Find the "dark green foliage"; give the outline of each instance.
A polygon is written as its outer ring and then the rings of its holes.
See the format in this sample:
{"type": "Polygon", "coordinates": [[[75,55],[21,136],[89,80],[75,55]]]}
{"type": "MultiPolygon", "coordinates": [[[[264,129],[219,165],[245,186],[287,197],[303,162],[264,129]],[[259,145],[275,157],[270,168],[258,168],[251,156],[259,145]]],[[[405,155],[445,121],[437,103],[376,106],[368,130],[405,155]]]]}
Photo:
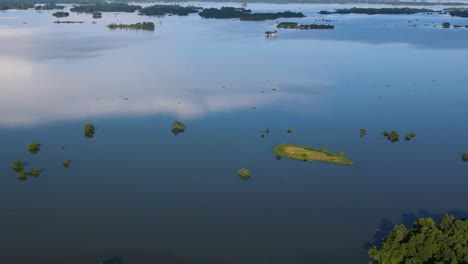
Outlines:
{"type": "Polygon", "coordinates": [[[287,131],[287,133],[292,133],[292,128],[288,128],[287,131]]]}
{"type": "Polygon", "coordinates": [[[108,3],[104,2],[104,3],[91,4],[87,4],[78,6],[75,6],[70,9],[71,12],[87,13],[102,12],[127,12],[132,13],[142,8],[141,6],[135,5],[131,5],[123,3],[108,3]]]}
{"type": "Polygon", "coordinates": [[[68,168],[70,166],[71,162],[70,160],[64,160],[62,163],[62,165],[65,167],[63,168],[68,168]]]}
{"type": "Polygon", "coordinates": [[[18,173],[18,172],[22,172],[24,169],[24,163],[21,161],[17,161],[13,163],[12,168],[14,171],[18,173]]]}
{"type": "Polygon", "coordinates": [[[406,135],[405,136],[405,140],[409,141],[410,139],[411,141],[411,138],[415,137],[415,133],[413,132],[410,133],[406,135]]]}
{"type": "Polygon", "coordinates": [[[360,129],[360,137],[362,137],[366,136],[366,129],[360,129]]]}
{"type": "Polygon", "coordinates": [[[468,153],[463,153],[462,156],[462,161],[464,162],[468,162],[468,153]]]}
{"type": "Polygon", "coordinates": [[[430,218],[422,218],[416,221],[412,228],[408,229],[403,225],[396,225],[389,235],[384,239],[383,244],[380,248],[374,246],[369,249],[368,254],[375,262],[370,263],[388,264],[421,263],[468,263],[468,220],[464,219],[457,219],[451,216],[445,215],[440,219],[439,226],[430,218]]]}
{"type": "Polygon", "coordinates": [[[28,149],[30,153],[35,154],[39,152],[40,150],[40,144],[39,144],[35,142],[32,143],[28,145],[28,149]]]}
{"type": "Polygon", "coordinates": [[[277,28],[292,29],[303,29],[301,30],[310,29],[334,29],[334,26],[332,25],[313,24],[303,24],[299,25],[298,23],[292,22],[282,22],[277,25],[277,28]]]}
{"type": "Polygon", "coordinates": [[[318,13],[324,15],[334,14],[334,13],[329,11],[323,10],[318,13]]]}
{"type": "Polygon", "coordinates": [[[66,7],[62,5],[57,5],[54,3],[51,4],[39,5],[38,4],[35,8],[35,10],[62,10],[66,7]]]}
{"type": "Polygon", "coordinates": [[[450,28],[450,23],[448,22],[444,22],[442,25],[443,28],[450,28]]]}
{"type": "Polygon", "coordinates": [[[27,174],[25,172],[21,171],[22,172],[18,172],[17,175],[17,179],[23,181],[27,179],[27,174]]]}
{"type": "Polygon", "coordinates": [[[276,160],[281,160],[282,156],[281,158],[281,155],[276,155],[276,160]]]}
{"type": "Polygon", "coordinates": [[[182,133],[184,132],[186,128],[184,124],[178,121],[174,121],[172,124],[172,133],[175,135],[179,135],[177,134],[182,133]]]}
{"type": "Polygon", "coordinates": [[[243,21],[260,21],[276,19],[281,18],[301,18],[306,16],[301,13],[291,12],[289,11],[273,13],[251,13],[250,9],[230,7],[222,7],[219,9],[213,8],[209,8],[205,9],[198,14],[203,18],[226,19],[238,18],[243,21]]]}
{"type": "Polygon", "coordinates": [[[366,14],[370,15],[381,14],[389,14],[394,15],[399,14],[410,15],[408,14],[426,13],[430,13],[434,12],[433,10],[424,8],[360,8],[352,7],[354,8],[344,9],[336,9],[336,11],[332,13],[335,14],[366,14]]]}
{"type": "Polygon", "coordinates": [[[92,138],[94,137],[95,129],[93,125],[91,124],[85,124],[84,129],[84,134],[86,138],[92,138]]]}
{"type": "Polygon", "coordinates": [[[452,16],[459,17],[468,18],[468,9],[457,9],[455,10],[449,11],[448,13],[452,16]]]}
{"type": "Polygon", "coordinates": [[[36,169],[31,169],[30,171],[30,175],[34,177],[39,177],[40,175],[40,169],[34,168],[36,169]]]}
{"type": "Polygon", "coordinates": [[[389,136],[389,132],[388,131],[384,131],[383,134],[384,137],[388,137],[389,136]]]}
{"type": "Polygon", "coordinates": [[[128,24],[109,24],[107,27],[112,30],[117,29],[122,29],[141,30],[147,30],[152,31],[156,28],[155,27],[154,23],[150,22],[142,22],[144,23],[128,24]]]}
{"type": "Polygon", "coordinates": [[[66,12],[58,11],[60,12],[56,12],[52,14],[54,16],[58,18],[68,17],[70,15],[68,14],[70,13],[66,12]]]}
{"type": "Polygon", "coordinates": [[[101,18],[102,18],[102,12],[101,12],[96,11],[92,13],[92,17],[96,19],[101,18]]]}
{"type": "Polygon", "coordinates": [[[392,131],[388,134],[387,139],[392,142],[396,142],[399,141],[399,135],[396,131],[392,131]]]}
{"type": "Polygon", "coordinates": [[[245,180],[249,179],[251,174],[250,175],[250,171],[244,168],[240,169],[238,172],[238,176],[239,174],[240,178],[245,180]]]}
{"type": "Polygon", "coordinates": [[[2,0],[4,1],[0,1],[0,10],[7,10],[14,9],[25,10],[30,8],[34,8],[34,2],[30,1],[16,1],[2,0]]]}
{"type": "Polygon", "coordinates": [[[265,133],[266,132],[262,131],[260,136],[263,138],[265,137],[265,133]]]}
{"type": "Polygon", "coordinates": [[[154,5],[148,7],[142,8],[139,12],[140,15],[155,16],[161,16],[169,14],[173,15],[186,16],[190,14],[191,13],[198,13],[201,8],[192,6],[188,6],[186,7],[178,5],[154,5]]]}

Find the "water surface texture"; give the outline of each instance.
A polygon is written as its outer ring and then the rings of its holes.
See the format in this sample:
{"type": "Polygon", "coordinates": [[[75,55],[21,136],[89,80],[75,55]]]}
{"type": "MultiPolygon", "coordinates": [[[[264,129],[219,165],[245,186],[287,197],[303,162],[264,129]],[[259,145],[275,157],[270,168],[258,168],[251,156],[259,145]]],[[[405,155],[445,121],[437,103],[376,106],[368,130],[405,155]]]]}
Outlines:
{"type": "MultiPolygon", "coordinates": [[[[468,211],[468,163],[461,162],[461,152],[468,152],[468,75],[468,29],[441,29],[441,23],[468,24],[468,19],[452,18],[447,15],[319,15],[317,11],[348,7],[352,5],[248,4],[253,11],[297,11],[306,13],[307,18],[278,20],[305,23],[319,23],[317,19],[331,19],[335,30],[279,30],[276,38],[264,38],[264,31],[275,29],[276,21],[244,22],[233,20],[204,20],[195,14],[187,16],[145,17],[136,14],[104,13],[102,19],[94,20],[87,14],[73,14],[63,20],[85,21],[85,24],[54,24],[53,11],[0,11],[0,183],[0,263],[97,263],[242,264],[367,263],[367,247],[394,223],[409,223],[417,216],[436,216],[446,212],[462,213],[468,211]],[[286,159],[276,160],[272,148],[281,142],[320,148],[325,145],[333,152],[344,150],[347,157],[356,162],[354,166],[304,162],[286,159]],[[19,182],[10,166],[15,160],[26,160],[26,170],[37,167],[43,170],[40,177],[19,182]],[[133,23],[148,21],[156,23],[155,32],[108,30],[107,23],[133,23]],[[170,125],[176,119],[187,125],[186,132],[174,137],[170,125]],[[401,140],[393,144],[381,136],[384,130],[398,130],[401,140]],[[96,125],[95,138],[85,139],[82,127],[86,122],[96,125]],[[31,155],[26,148],[34,140],[42,145],[39,154],[31,155]],[[243,180],[235,173],[244,166],[252,172],[250,180],[243,180]],[[406,143],[403,135],[414,131],[417,137],[406,143]],[[359,138],[359,128],[367,128],[367,137],[359,138]],[[67,170],[60,163],[67,158],[72,161],[67,170]],[[267,126],[272,131],[263,138],[259,135],[267,126]]],[[[203,3],[202,6],[223,6],[216,3],[203,3]]]]}

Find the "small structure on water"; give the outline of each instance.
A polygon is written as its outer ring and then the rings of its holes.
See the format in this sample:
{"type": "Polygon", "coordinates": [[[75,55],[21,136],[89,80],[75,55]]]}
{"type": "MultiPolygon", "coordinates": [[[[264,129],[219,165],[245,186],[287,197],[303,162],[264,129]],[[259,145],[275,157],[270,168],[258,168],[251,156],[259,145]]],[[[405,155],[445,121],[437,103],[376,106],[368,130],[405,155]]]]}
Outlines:
{"type": "Polygon", "coordinates": [[[265,33],[266,37],[269,37],[267,38],[271,37],[275,37],[277,33],[277,31],[266,31],[265,33]]]}

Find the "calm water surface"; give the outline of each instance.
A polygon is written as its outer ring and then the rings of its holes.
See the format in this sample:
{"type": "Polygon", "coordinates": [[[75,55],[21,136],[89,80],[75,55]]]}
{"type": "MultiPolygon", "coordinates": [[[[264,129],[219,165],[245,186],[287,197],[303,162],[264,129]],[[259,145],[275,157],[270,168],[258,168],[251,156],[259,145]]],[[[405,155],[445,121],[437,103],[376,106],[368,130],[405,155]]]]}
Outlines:
{"type": "MultiPolygon", "coordinates": [[[[53,24],[52,11],[0,11],[0,135],[2,139],[0,161],[0,253],[1,263],[138,263],[191,264],[195,263],[240,264],[367,263],[367,247],[394,223],[410,223],[416,216],[437,216],[445,212],[466,216],[468,193],[468,164],[461,162],[461,152],[468,152],[468,95],[466,70],[468,65],[468,29],[446,30],[440,28],[441,23],[468,24],[468,20],[440,15],[385,16],[342,15],[320,16],[317,11],[351,6],[253,4],[248,6],[255,11],[301,11],[307,18],[279,20],[312,23],[317,19],[332,19],[336,30],[309,31],[279,30],[277,38],[265,39],[263,31],[275,29],[276,21],[244,22],[233,20],[203,20],[198,15],[157,17],[143,17],[136,14],[106,13],[93,25],[91,15],[73,14],[64,20],[84,21],[84,24],[53,24]],[[343,151],[357,165],[347,166],[276,159],[271,149],[279,143],[293,143],[319,148],[325,144],[333,152],[343,151]],[[22,182],[17,180],[10,166],[15,159],[27,161],[26,170],[36,167],[43,169],[41,176],[22,182]],[[110,23],[129,23],[151,21],[156,24],[155,32],[111,31],[104,26],[110,23]],[[404,134],[414,131],[417,137],[408,142],[391,143],[381,137],[382,130],[394,130],[404,134]],[[176,119],[188,125],[186,132],[177,136],[170,133],[170,125],[176,119]],[[83,124],[94,123],[97,130],[94,139],[85,139],[82,134],[83,124]],[[25,147],[34,140],[42,144],[40,154],[30,155],[25,147]],[[242,167],[250,169],[253,176],[245,182],[235,172],[242,167]],[[66,158],[72,161],[70,169],[64,169],[60,163],[66,158]],[[268,126],[272,131],[262,140],[259,133],[268,126]],[[367,137],[359,138],[359,128],[367,128],[367,137]],[[294,133],[285,133],[290,126],[294,133]]],[[[202,6],[222,6],[215,2],[202,6]]]]}

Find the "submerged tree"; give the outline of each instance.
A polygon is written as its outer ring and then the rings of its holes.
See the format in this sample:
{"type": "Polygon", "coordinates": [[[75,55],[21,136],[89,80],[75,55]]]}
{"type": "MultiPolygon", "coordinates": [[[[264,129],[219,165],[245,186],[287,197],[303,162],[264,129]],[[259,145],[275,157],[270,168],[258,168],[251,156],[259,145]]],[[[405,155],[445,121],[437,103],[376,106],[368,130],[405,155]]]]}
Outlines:
{"type": "Polygon", "coordinates": [[[39,152],[40,148],[40,144],[39,144],[35,142],[32,143],[28,145],[28,149],[30,153],[35,154],[39,152]]]}
{"type": "Polygon", "coordinates": [[[172,124],[172,133],[175,135],[179,135],[177,134],[182,133],[184,132],[186,128],[184,124],[178,121],[174,121],[172,124]]]}
{"type": "Polygon", "coordinates": [[[440,220],[438,226],[432,218],[423,218],[419,219],[414,223],[412,228],[408,229],[403,225],[396,225],[389,235],[385,238],[381,247],[374,246],[369,249],[368,254],[375,261],[369,263],[388,264],[419,263],[468,263],[468,220],[464,219],[457,219],[452,216],[444,215],[440,220]]]}
{"type": "Polygon", "coordinates": [[[19,172],[17,174],[17,179],[23,181],[27,179],[27,174],[23,171],[19,172]]]}
{"type": "Polygon", "coordinates": [[[247,169],[243,168],[238,171],[238,176],[239,174],[240,178],[246,180],[250,178],[250,171],[247,169]]]}
{"type": "Polygon", "coordinates": [[[13,163],[12,168],[14,171],[18,173],[23,171],[24,169],[24,163],[21,161],[17,161],[13,163]]]}
{"type": "Polygon", "coordinates": [[[86,138],[92,138],[94,137],[95,129],[93,125],[91,124],[85,124],[84,129],[84,134],[86,138]]]}
{"type": "Polygon", "coordinates": [[[39,177],[40,175],[40,169],[36,168],[35,169],[31,169],[30,171],[30,175],[34,177],[39,177]]]}
{"type": "Polygon", "coordinates": [[[68,168],[70,166],[71,162],[70,160],[64,160],[62,163],[62,165],[66,168],[68,168]]]}

